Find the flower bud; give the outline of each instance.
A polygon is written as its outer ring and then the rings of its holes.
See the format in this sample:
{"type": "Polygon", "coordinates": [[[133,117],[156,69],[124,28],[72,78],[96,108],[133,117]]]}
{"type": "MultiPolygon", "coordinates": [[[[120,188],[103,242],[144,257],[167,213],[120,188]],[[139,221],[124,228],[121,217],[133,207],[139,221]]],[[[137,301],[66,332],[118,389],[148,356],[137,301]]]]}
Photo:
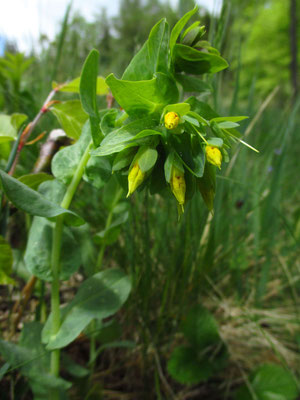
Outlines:
{"type": "Polygon", "coordinates": [[[172,191],[183,211],[184,207],[185,199],[186,185],[184,177],[184,173],[175,166],[173,165],[171,174],[171,178],[170,182],[171,188],[172,191]]]}
{"type": "Polygon", "coordinates": [[[170,130],[174,129],[178,126],[180,119],[177,113],[173,112],[169,112],[165,114],[164,119],[165,127],[170,130]]]}
{"type": "Polygon", "coordinates": [[[145,177],[145,173],[142,172],[137,161],[135,163],[131,169],[128,176],[128,192],[127,197],[131,195],[141,184],[143,181],[145,177]]]}
{"type": "Polygon", "coordinates": [[[218,147],[207,145],[206,148],[206,158],[208,162],[216,166],[220,169],[221,169],[222,155],[222,154],[218,147]]]}

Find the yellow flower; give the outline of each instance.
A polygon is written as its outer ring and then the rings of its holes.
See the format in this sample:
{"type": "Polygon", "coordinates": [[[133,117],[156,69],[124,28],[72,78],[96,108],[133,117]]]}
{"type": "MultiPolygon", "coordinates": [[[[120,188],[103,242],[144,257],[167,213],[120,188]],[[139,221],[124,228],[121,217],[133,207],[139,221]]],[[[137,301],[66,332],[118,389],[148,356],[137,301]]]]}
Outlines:
{"type": "Polygon", "coordinates": [[[178,202],[181,207],[183,213],[184,208],[185,198],[186,189],[186,185],[184,177],[184,172],[183,172],[173,165],[172,169],[170,185],[172,191],[178,202]]]}
{"type": "Polygon", "coordinates": [[[164,119],[165,127],[170,130],[174,129],[178,126],[180,119],[177,113],[173,112],[169,112],[165,114],[164,119]]]}
{"type": "Polygon", "coordinates": [[[221,169],[222,155],[222,154],[218,147],[207,145],[206,148],[206,158],[208,162],[216,166],[220,169],[221,169]]]}
{"type": "Polygon", "coordinates": [[[138,162],[136,162],[131,169],[128,176],[128,192],[127,197],[131,195],[141,184],[143,181],[145,177],[145,173],[142,172],[138,164],[138,162]]]}

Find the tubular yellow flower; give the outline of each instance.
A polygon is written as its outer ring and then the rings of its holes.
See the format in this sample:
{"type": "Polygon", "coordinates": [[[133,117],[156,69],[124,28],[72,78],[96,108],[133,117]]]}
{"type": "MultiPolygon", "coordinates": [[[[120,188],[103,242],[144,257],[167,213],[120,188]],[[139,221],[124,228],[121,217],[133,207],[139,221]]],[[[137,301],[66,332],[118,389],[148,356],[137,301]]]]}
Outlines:
{"type": "Polygon", "coordinates": [[[171,189],[178,202],[181,207],[182,211],[184,210],[185,197],[186,189],[186,185],[184,177],[184,172],[183,172],[173,165],[172,170],[170,183],[171,189]]]}
{"type": "Polygon", "coordinates": [[[143,181],[145,177],[145,173],[142,172],[138,164],[138,162],[136,162],[131,169],[128,176],[128,192],[127,197],[128,197],[140,186],[143,181]]]}
{"type": "Polygon", "coordinates": [[[173,112],[169,112],[165,114],[164,119],[164,123],[166,128],[170,130],[174,129],[178,126],[180,119],[177,113],[173,112]]]}
{"type": "Polygon", "coordinates": [[[218,147],[207,145],[206,148],[206,158],[208,162],[216,166],[220,169],[221,169],[222,155],[222,154],[218,147]]]}

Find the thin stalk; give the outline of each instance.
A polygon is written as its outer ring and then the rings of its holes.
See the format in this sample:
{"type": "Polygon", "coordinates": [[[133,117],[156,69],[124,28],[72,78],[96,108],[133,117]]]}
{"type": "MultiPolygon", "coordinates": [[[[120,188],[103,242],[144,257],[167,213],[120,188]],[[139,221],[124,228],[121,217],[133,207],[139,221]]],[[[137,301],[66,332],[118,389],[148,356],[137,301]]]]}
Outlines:
{"type": "MultiPolygon", "coordinates": [[[[117,192],[112,204],[111,209],[108,215],[105,226],[105,230],[109,229],[110,225],[111,225],[114,209],[115,207],[118,203],[123,192],[123,189],[121,189],[117,192]]],[[[107,244],[103,243],[100,248],[96,264],[96,269],[98,270],[101,268],[104,254],[104,252],[107,244]]]]}
{"type": "MultiPolygon", "coordinates": [[[[53,232],[52,250],[51,257],[52,275],[53,277],[51,289],[51,300],[52,322],[52,326],[51,330],[52,336],[56,335],[60,327],[61,322],[60,319],[60,303],[59,294],[60,284],[59,280],[60,268],[61,241],[63,229],[63,224],[64,220],[63,216],[58,216],[55,225],[53,232]]],[[[85,151],[75,172],[72,180],[67,190],[61,203],[61,207],[68,209],[81,179],[86,165],[90,157],[90,150],[93,142],[90,142],[85,151]]],[[[52,350],[51,357],[51,374],[57,377],[59,376],[60,362],[60,349],[52,350]]],[[[51,398],[54,399],[58,398],[58,392],[53,392],[51,398]]]]}
{"type": "Polygon", "coordinates": [[[17,137],[17,138],[14,143],[11,150],[7,163],[5,170],[5,171],[7,174],[10,170],[14,161],[21,138],[24,128],[24,123],[19,130],[17,137]]]}
{"type": "MultiPolygon", "coordinates": [[[[61,241],[63,226],[63,216],[58,216],[56,220],[55,227],[53,231],[53,235],[52,250],[51,258],[52,274],[53,277],[51,289],[51,301],[52,323],[51,331],[52,337],[56,335],[60,327],[60,303],[59,294],[60,284],[59,280],[60,266],[60,261],[61,241]]],[[[51,357],[51,369],[50,367],[51,374],[57,377],[59,376],[60,362],[60,349],[52,350],[51,357]]]]}
{"type": "Polygon", "coordinates": [[[59,35],[59,39],[56,54],[53,71],[52,72],[51,81],[53,81],[56,77],[62,54],[63,47],[68,29],[68,24],[70,12],[71,10],[72,2],[71,0],[67,7],[65,13],[61,31],[59,35]]]}
{"type": "Polygon", "coordinates": [[[86,165],[89,160],[90,156],[90,150],[93,144],[92,140],[87,147],[79,163],[72,180],[68,187],[61,204],[61,207],[68,209],[72,200],[78,185],[82,177],[86,165]]]}
{"type": "Polygon", "coordinates": [[[18,145],[16,152],[14,154],[14,159],[12,163],[9,171],[9,175],[13,175],[20,156],[21,151],[26,143],[32,132],[40,120],[43,115],[48,111],[49,103],[50,105],[53,98],[59,89],[59,87],[57,87],[50,92],[43,105],[36,116],[35,117],[33,121],[28,124],[22,133],[18,145]]]}

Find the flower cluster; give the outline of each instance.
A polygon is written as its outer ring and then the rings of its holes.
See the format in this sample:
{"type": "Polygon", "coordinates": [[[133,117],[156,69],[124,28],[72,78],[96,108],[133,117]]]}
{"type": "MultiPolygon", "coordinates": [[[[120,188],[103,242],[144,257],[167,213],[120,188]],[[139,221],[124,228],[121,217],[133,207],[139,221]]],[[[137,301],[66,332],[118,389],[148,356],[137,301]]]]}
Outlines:
{"type": "Polygon", "coordinates": [[[124,185],[124,177],[126,177],[125,185],[129,196],[138,189],[148,188],[151,194],[158,193],[164,195],[168,193],[175,197],[180,214],[187,203],[198,189],[208,209],[212,212],[216,186],[216,171],[229,161],[228,149],[235,143],[247,144],[240,139],[240,134],[236,129],[241,121],[247,117],[242,116],[222,117],[197,95],[203,92],[210,92],[212,87],[199,76],[206,74],[213,74],[227,68],[228,64],[210,44],[202,38],[206,29],[197,21],[185,29],[188,20],[197,12],[197,8],[189,12],[176,24],[171,32],[165,19],[158,22],[153,28],[146,43],[134,57],[123,74],[122,79],[118,79],[112,74],[106,78],[106,82],[117,102],[123,111],[111,110],[105,112],[100,125],[105,136],[99,148],[94,151],[95,156],[110,156],[114,153],[112,170],[118,176],[120,183],[124,185]],[[180,93],[191,92],[196,95],[179,102],[180,93]]]}
{"type": "MultiPolygon", "coordinates": [[[[181,115],[175,111],[168,111],[164,113],[161,118],[162,124],[157,129],[161,130],[160,141],[154,140],[148,147],[142,146],[136,153],[131,155],[132,161],[128,171],[128,192],[127,196],[130,196],[136,189],[145,184],[156,164],[159,157],[163,159],[165,178],[170,190],[176,198],[178,205],[178,209],[180,213],[184,212],[184,206],[187,200],[187,189],[186,176],[189,175],[189,183],[194,180],[205,202],[211,211],[213,207],[215,171],[215,167],[221,169],[223,140],[216,137],[209,139],[205,139],[206,133],[199,130],[200,125],[195,117],[195,113],[191,113],[189,103],[173,104],[174,109],[181,110],[181,115]],[[202,162],[202,172],[198,166],[193,165],[193,147],[195,147],[195,140],[198,146],[197,162],[202,162]],[[186,162],[180,149],[180,148],[186,152],[186,162]],[[186,146],[188,142],[191,146],[186,146]],[[152,162],[148,162],[152,157],[152,162]],[[208,170],[210,175],[208,178],[208,170]]],[[[204,117],[199,117],[203,124],[209,125],[209,122],[204,120],[204,117]]],[[[167,109],[172,109],[172,105],[168,105],[167,109]]],[[[161,166],[163,163],[157,163],[161,166]]]]}

